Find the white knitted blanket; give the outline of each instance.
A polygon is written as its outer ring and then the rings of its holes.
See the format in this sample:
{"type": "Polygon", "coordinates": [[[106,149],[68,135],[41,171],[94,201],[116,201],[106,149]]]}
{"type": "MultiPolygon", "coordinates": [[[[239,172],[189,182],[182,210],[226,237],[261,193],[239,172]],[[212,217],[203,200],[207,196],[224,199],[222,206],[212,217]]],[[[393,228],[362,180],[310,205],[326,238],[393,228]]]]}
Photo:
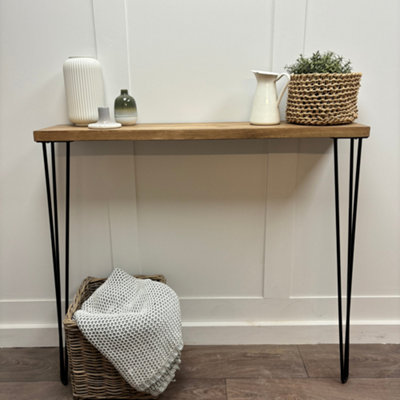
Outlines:
{"type": "Polygon", "coordinates": [[[75,312],[74,317],[80,330],[90,343],[100,351],[115,367],[126,381],[137,390],[157,396],[165,390],[174,377],[180,363],[180,356],[183,345],[179,299],[175,292],[165,284],[146,279],[136,279],[117,267],[105,282],[82,305],[81,309],[75,312]]]}

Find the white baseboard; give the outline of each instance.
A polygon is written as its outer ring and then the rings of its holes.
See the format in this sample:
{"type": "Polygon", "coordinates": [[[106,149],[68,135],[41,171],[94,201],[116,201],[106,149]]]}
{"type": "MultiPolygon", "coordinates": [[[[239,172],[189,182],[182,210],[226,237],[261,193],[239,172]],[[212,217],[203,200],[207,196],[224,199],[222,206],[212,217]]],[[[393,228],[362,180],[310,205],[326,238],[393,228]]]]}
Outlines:
{"type": "MultiPolygon", "coordinates": [[[[297,321],[294,323],[290,322],[280,323],[261,322],[257,323],[229,324],[203,324],[200,326],[197,324],[184,324],[184,329],[185,343],[206,345],[217,344],[303,344],[334,343],[338,343],[338,327],[336,321],[317,322],[315,321],[297,321]]],[[[400,321],[353,321],[351,324],[351,343],[400,343],[400,321]]]]}
{"type": "Polygon", "coordinates": [[[57,328],[56,324],[19,324],[7,325],[0,325],[0,347],[49,347],[58,346],[58,341],[57,328]]]}
{"type": "MultiPolygon", "coordinates": [[[[310,321],[302,321],[279,323],[265,322],[261,321],[256,323],[238,322],[231,323],[227,322],[221,323],[210,322],[198,323],[184,322],[184,340],[187,345],[215,345],[266,344],[303,344],[338,343],[338,332],[337,323],[333,321],[322,322],[310,321]]],[[[17,324],[7,325],[0,325],[0,347],[45,347],[58,345],[57,328],[55,324],[17,324]]],[[[353,321],[351,327],[351,343],[400,343],[400,321],[353,321]]]]}

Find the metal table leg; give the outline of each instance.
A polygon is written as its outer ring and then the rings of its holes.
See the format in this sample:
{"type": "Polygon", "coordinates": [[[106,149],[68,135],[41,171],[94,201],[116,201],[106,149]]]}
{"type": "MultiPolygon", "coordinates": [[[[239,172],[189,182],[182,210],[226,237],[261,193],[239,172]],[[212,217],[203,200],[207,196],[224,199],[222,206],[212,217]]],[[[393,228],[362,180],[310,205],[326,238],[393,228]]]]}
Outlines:
{"type": "MultiPolygon", "coordinates": [[[[45,174],[49,220],[52,255],[56,301],[58,328],[59,346],[60,380],[64,385],[68,385],[68,365],[67,354],[64,348],[63,331],[62,321],[63,317],[61,301],[60,255],[59,242],[58,212],[57,195],[57,179],[55,157],[55,146],[53,142],[51,144],[51,175],[49,171],[49,165],[47,153],[47,143],[42,143],[45,174]]],[[[70,186],[70,143],[66,141],[66,187],[65,220],[65,312],[67,311],[68,305],[69,281],[69,208],[70,186]]]]}
{"type": "Polygon", "coordinates": [[[354,259],[355,239],[359,181],[361,159],[362,143],[362,138],[357,139],[358,143],[355,177],[355,182],[353,185],[354,175],[354,138],[350,139],[350,161],[349,192],[348,223],[348,243],[347,266],[347,283],[346,306],[345,341],[343,346],[343,324],[342,301],[341,272],[340,224],[339,191],[338,162],[338,147],[337,145],[338,139],[334,137],[334,175],[335,197],[336,236],[337,264],[337,279],[338,301],[339,345],[341,382],[346,383],[349,376],[349,357],[350,335],[350,313],[351,305],[352,283],[354,259]]]}
{"type": "MultiPolygon", "coordinates": [[[[354,258],[356,223],[362,142],[362,138],[357,139],[358,145],[355,177],[355,181],[353,185],[354,175],[354,139],[350,139],[350,168],[349,191],[348,232],[347,277],[345,341],[343,345],[343,323],[341,277],[340,223],[339,208],[338,150],[337,145],[338,139],[334,137],[334,175],[335,197],[336,229],[337,261],[338,312],[339,330],[339,347],[341,379],[342,383],[346,383],[349,375],[350,316],[352,283],[354,258]]],[[[53,141],[51,144],[51,180],[47,152],[47,142],[42,143],[45,174],[48,208],[53,267],[56,298],[59,342],[60,380],[64,385],[68,385],[68,362],[63,339],[61,293],[60,262],[58,215],[56,168],[55,159],[55,147],[53,141]]],[[[70,142],[66,142],[66,173],[65,226],[65,313],[68,308],[69,278],[69,220],[70,198],[70,142]]]]}

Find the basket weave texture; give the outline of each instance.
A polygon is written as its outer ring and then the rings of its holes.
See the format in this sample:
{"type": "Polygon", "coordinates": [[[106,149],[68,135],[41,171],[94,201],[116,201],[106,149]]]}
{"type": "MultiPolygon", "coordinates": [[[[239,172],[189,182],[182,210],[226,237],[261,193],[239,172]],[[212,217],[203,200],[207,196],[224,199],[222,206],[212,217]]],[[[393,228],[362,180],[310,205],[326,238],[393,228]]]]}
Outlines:
{"type": "Polygon", "coordinates": [[[345,74],[331,73],[322,74],[316,73],[312,74],[292,74],[290,83],[289,84],[286,117],[287,122],[296,124],[309,125],[328,125],[347,124],[353,122],[358,116],[357,103],[357,99],[362,73],[343,73],[345,74]]]}
{"type": "MultiPolygon", "coordinates": [[[[74,313],[80,308],[82,304],[107,279],[88,277],[82,283],[63,321],[64,325],[67,350],[69,362],[69,367],[70,377],[74,399],[155,399],[150,394],[137,391],[126,382],[112,364],[93,346],[88,342],[79,329],[73,317],[74,313]]],[[[140,275],[135,278],[146,279],[151,279],[160,282],[166,283],[165,277],[161,275],[140,275]]]]}

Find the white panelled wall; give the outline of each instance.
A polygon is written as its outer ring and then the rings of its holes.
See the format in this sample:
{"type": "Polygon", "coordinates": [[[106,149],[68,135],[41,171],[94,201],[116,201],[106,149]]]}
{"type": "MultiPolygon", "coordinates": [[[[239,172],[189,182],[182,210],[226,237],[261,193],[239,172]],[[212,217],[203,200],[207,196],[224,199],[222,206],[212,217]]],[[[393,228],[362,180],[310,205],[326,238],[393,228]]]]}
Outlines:
{"type": "MultiPolygon", "coordinates": [[[[316,50],[332,50],[351,59],[355,70],[363,72],[359,101],[359,121],[371,126],[371,139],[364,140],[355,259],[352,342],[400,342],[400,95],[400,53],[398,48],[400,8],[399,1],[330,0],[145,0],[72,0],[67,3],[57,0],[3,0],[0,9],[0,346],[57,345],[56,317],[41,148],[33,142],[32,130],[67,121],[61,65],[69,55],[95,55],[103,65],[109,107],[122,88],[128,88],[138,102],[139,122],[247,121],[256,84],[251,68],[281,71],[301,53],[309,55],[316,50]]],[[[163,273],[181,298],[185,339],[188,344],[295,343],[337,342],[336,262],[334,216],[332,143],[328,140],[275,140],[271,141],[165,142],[71,144],[71,298],[85,276],[107,276],[115,265],[134,273],[163,273]]],[[[347,189],[348,142],[340,143],[341,188],[347,189]]],[[[58,151],[61,204],[65,155],[61,145],[58,151]]],[[[346,221],[346,190],[341,191],[342,217],[346,221]]],[[[343,244],[347,233],[343,222],[343,244]]]]}

